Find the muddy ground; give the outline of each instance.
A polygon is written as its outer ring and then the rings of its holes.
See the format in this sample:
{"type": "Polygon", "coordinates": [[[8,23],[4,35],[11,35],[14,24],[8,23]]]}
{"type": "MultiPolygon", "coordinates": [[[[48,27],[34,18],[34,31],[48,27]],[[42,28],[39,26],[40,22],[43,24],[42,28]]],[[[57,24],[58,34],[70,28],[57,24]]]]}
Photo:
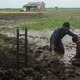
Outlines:
{"type": "MultiPolygon", "coordinates": [[[[80,78],[80,67],[73,66],[69,61],[71,57],[75,55],[76,49],[75,50],[76,45],[72,42],[70,35],[69,37],[68,35],[63,38],[63,41],[62,39],[65,49],[65,54],[56,53],[56,56],[51,55],[49,51],[47,50],[45,46],[49,46],[49,40],[51,33],[52,35],[53,30],[51,30],[47,29],[42,31],[28,30],[28,46],[27,63],[27,68],[24,68],[24,65],[22,64],[19,65],[20,69],[18,68],[17,67],[17,59],[16,40],[16,28],[10,28],[6,29],[0,29],[0,80],[79,80],[80,78]]],[[[9,21],[14,20],[19,20],[17,21],[24,19],[32,19],[29,17],[35,18],[35,16],[40,18],[41,17],[47,17],[40,14],[38,16],[29,14],[16,14],[16,16],[14,16],[11,14],[0,14],[0,22],[1,22],[0,26],[2,26],[8,24],[9,21]],[[28,17],[25,17],[26,16],[28,17]]],[[[20,42],[23,43],[24,43],[24,37],[20,37],[20,42]]],[[[20,29],[20,33],[24,33],[24,30],[20,29]]],[[[79,30],[75,30],[74,32],[78,34],[79,32],[79,30]]],[[[21,47],[20,50],[23,51],[24,51],[24,47],[21,47]]],[[[24,60],[24,57],[23,58],[24,60]]],[[[22,61],[22,58],[21,59],[22,61]]]]}
{"type": "MultiPolygon", "coordinates": [[[[45,31],[40,31],[28,30],[28,53],[27,60],[28,58],[27,69],[26,67],[25,69],[23,64],[20,64],[20,69],[17,68],[17,59],[16,54],[17,56],[16,45],[16,37],[15,33],[13,38],[13,35],[12,38],[10,33],[8,36],[8,33],[0,34],[0,76],[1,80],[79,80],[80,76],[80,72],[79,67],[76,67],[74,66],[70,63],[69,62],[70,58],[74,55],[75,51],[75,49],[76,45],[71,41],[71,37],[69,36],[65,36],[63,40],[62,40],[64,44],[65,50],[65,54],[56,53],[56,56],[51,55],[49,51],[44,47],[48,45],[49,45],[49,36],[51,35],[52,31],[50,33],[50,30],[46,30],[46,33],[47,34],[43,34],[45,31]]],[[[20,37],[20,42],[23,43],[24,43],[24,37],[20,37]]],[[[21,51],[24,51],[24,47],[21,47],[21,51]]],[[[21,33],[25,32],[23,31],[25,30],[21,30],[21,33]]]]}

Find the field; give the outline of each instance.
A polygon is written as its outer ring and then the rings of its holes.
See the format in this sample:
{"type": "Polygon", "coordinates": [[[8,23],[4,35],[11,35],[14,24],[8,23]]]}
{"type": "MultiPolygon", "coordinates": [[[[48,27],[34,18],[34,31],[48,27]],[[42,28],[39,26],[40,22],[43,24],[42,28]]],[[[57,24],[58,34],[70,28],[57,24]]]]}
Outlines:
{"type": "MultiPolygon", "coordinates": [[[[80,78],[80,67],[73,66],[69,61],[75,54],[76,48],[75,50],[76,45],[72,42],[71,37],[67,35],[62,39],[65,50],[65,54],[61,54],[56,52],[56,56],[54,56],[46,49],[49,48],[50,37],[53,32],[54,29],[61,26],[65,21],[70,23],[72,28],[72,31],[77,34],[80,34],[80,9],[59,9],[57,10],[52,8],[50,9],[48,8],[43,11],[34,11],[20,12],[20,9],[0,9],[0,79],[3,80],[79,80],[80,78]],[[17,68],[16,57],[17,53],[16,48],[16,33],[17,29],[20,29],[20,33],[24,33],[24,29],[27,28],[28,28],[28,36],[27,34],[28,40],[28,45],[27,64],[27,68],[23,68],[25,67],[22,65],[20,65],[20,69],[17,68]]],[[[24,43],[24,38],[22,37],[20,37],[20,42],[24,43]]],[[[20,47],[21,51],[24,51],[24,47],[20,47]]]]}
{"type": "Polygon", "coordinates": [[[79,25],[80,19],[79,20],[80,16],[79,12],[80,14],[80,9],[57,9],[59,10],[51,9],[47,9],[44,11],[32,11],[24,12],[20,12],[18,8],[17,11],[15,8],[14,10],[12,9],[7,10],[3,9],[5,10],[0,10],[1,11],[3,11],[3,13],[1,12],[0,16],[0,20],[4,20],[5,21],[0,21],[0,25],[6,28],[5,26],[7,23],[8,27],[10,25],[14,26],[14,22],[15,22],[15,26],[18,27],[26,28],[24,27],[26,27],[30,29],[39,29],[37,30],[42,29],[40,30],[48,28],[50,29],[53,29],[57,27],[60,27],[63,23],[64,22],[69,22],[71,25],[73,30],[74,29],[79,28],[80,24],[79,25]],[[5,13],[6,12],[8,13],[5,13]]]}

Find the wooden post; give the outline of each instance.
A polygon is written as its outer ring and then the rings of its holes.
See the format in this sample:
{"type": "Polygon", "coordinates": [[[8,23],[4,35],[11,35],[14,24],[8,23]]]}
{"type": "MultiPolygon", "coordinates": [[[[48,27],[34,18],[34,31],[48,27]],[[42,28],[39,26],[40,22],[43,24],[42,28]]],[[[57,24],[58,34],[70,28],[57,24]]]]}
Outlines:
{"type": "Polygon", "coordinates": [[[27,27],[25,30],[25,34],[19,34],[19,28],[17,31],[17,68],[19,68],[19,64],[22,63],[23,63],[26,68],[27,66],[27,27]],[[25,44],[22,45],[25,45],[25,49],[24,52],[20,52],[19,48],[21,44],[19,42],[19,36],[25,36],[25,44]],[[25,56],[24,57],[24,61],[20,61],[19,58],[20,60],[19,56],[20,58],[20,54],[24,54],[25,56]]]}
{"type": "Polygon", "coordinates": [[[25,67],[27,67],[27,27],[25,30],[25,67]]]}
{"type": "Polygon", "coordinates": [[[17,67],[19,67],[19,62],[18,64],[19,58],[18,54],[19,50],[19,28],[17,31],[17,67]]]}

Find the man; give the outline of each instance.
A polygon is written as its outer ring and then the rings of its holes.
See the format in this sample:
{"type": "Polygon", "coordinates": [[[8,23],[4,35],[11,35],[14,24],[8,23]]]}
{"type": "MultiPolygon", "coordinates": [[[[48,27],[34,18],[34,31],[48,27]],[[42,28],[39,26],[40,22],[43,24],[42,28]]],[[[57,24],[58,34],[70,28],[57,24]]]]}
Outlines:
{"type": "Polygon", "coordinates": [[[76,42],[76,55],[75,56],[71,58],[70,63],[73,59],[78,60],[79,60],[80,63],[80,37],[72,37],[72,40],[75,44],[76,42]]]}
{"type": "Polygon", "coordinates": [[[60,53],[64,53],[64,49],[61,39],[67,34],[71,36],[78,36],[69,30],[70,28],[71,30],[70,24],[68,22],[64,22],[62,26],[60,27],[62,28],[59,28],[55,29],[52,35],[51,34],[50,43],[50,52],[54,55],[55,55],[55,51],[59,52],[60,53]]]}

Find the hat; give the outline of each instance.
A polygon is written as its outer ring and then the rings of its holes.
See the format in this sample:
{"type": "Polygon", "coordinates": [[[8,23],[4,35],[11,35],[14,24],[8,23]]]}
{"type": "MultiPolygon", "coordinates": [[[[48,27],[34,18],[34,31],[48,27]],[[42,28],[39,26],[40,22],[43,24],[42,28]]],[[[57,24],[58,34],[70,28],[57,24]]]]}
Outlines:
{"type": "Polygon", "coordinates": [[[62,26],[60,27],[62,28],[71,29],[70,24],[68,22],[64,22],[62,26]]]}

